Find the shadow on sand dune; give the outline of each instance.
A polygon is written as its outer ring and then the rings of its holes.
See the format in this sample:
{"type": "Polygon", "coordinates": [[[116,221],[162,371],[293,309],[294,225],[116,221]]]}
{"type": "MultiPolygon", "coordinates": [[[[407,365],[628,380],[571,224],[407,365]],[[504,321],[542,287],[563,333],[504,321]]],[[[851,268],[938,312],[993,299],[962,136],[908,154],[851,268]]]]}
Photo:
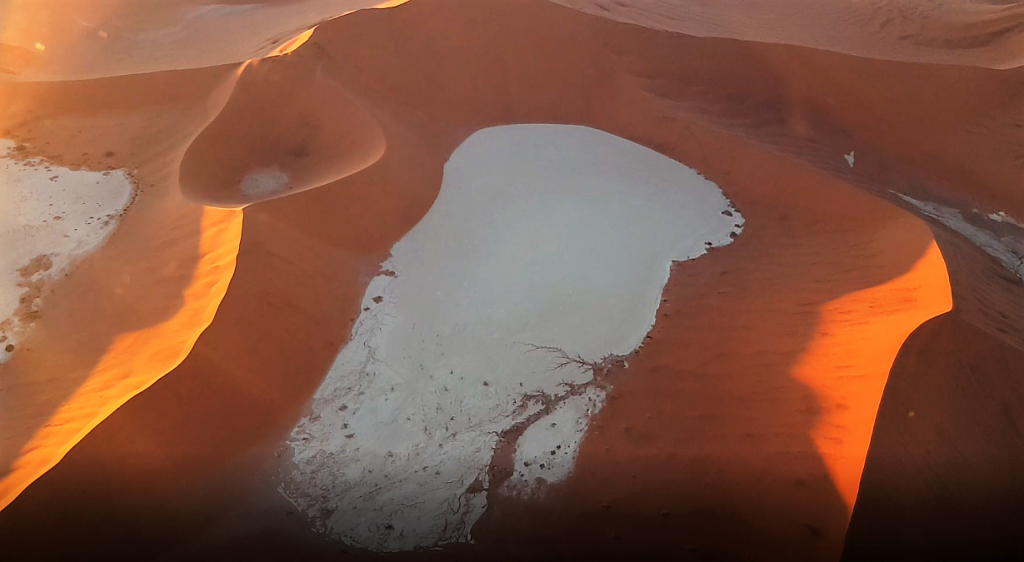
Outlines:
{"type": "MultiPolygon", "coordinates": [[[[956,86],[964,70],[870,61],[785,47],[673,35],[604,21],[536,0],[418,2],[386,12],[358,14],[326,24],[289,59],[317,58],[381,124],[389,147],[379,162],[353,176],[298,195],[247,207],[236,275],[213,323],[180,367],[97,426],[63,461],[0,515],[0,542],[23,559],[149,559],[178,545],[165,559],[327,560],[351,550],[310,537],[273,488],[274,454],[348,336],[363,289],[390,247],[427,212],[439,188],[443,163],[460,142],[479,128],[506,123],[550,122],[587,125],[633,140],[698,169],[721,187],[747,219],[745,232],[732,245],[674,269],[652,338],[631,362],[585,441],[574,475],[539,504],[497,499],[474,530],[478,545],[399,555],[397,559],[625,557],[688,559],[837,559],[849,515],[810,434],[822,410],[813,392],[790,374],[811,339],[823,304],[906,273],[932,241],[926,228],[908,214],[847,184],[884,194],[886,182],[914,183],[892,170],[962,165],[950,148],[929,145],[919,152],[896,145],[948,133],[944,114],[962,101],[956,86]],[[888,75],[910,71],[926,77],[890,95],[905,120],[896,139],[883,139],[870,103],[849,92],[842,79],[863,75],[875,92],[889,91],[888,75]],[[841,156],[854,140],[899,160],[898,168],[878,158],[851,172],[841,156]],[[914,112],[918,98],[938,83],[952,92],[914,112]]],[[[252,96],[270,98],[288,84],[251,82],[252,96]]]]}
{"type": "Polygon", "coordinates": [[[231,68],[192,72],[189,84],[179,87],[176,74],[53,84],[5,84],[0,94],[9,104],[0,116],[5,131],[30,146],[30,154],[65,166],[98,170],[128,169],[139,185],[116,230],[104,246],[74,265],[74,275],[53,280],[47,287],[40,314],[15,356],[0,368],[0,424],[2,428],[0,505],[4,505],[25,485],[50,467],[96,417],[102,418],[117,396],[130,396],[175,366],[203,327],[204,300],[218,300],[233,266],[235,248],[230,239],[230,219],[219,223],[201,206],[183,204],[177,190],[177,163],[185,147],[208,122],[211,97],[233,80],[231,68]],[[161,347],[146,349],[153,340],[160,340],[161,347]]]}
{"type": "Polygon", "coordinates": [[[891,371],[879,411],[861,485],[861,492],[851,520],[843,560],[1018,560],[1024,553],[1019,540],[1024,524],[1024,431],[1024,381],[1021,377],[1024,353],[970,324],[954,311],[925,323],[907,339],[891,371]]]}

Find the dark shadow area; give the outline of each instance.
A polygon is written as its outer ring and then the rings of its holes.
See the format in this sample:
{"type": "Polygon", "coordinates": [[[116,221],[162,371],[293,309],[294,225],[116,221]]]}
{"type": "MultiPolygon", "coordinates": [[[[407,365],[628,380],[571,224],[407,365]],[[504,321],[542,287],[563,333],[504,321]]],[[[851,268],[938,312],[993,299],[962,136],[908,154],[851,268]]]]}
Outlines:
{"type": "Polygon", "coordinates": [[[1024,477],[1024,353],[967,322],[955,311],[926,322],[908,338],[893,365],[880,406],[856,504],[845,544],[844,562],[888,560],[1012,560],[1024,558],[1024,477]]]}
{"type": "MultiPolygon", "coordinates": [[[[363,288],[393,244],[427,212],[440,186],[443,162],[461,141],[481,127],[518,122],[583,124],[638,142],[698,170],[720,186],[747,220],[746,230],[731,246],[674,269],[652,338],[624,373],[583,447],[575,474],[538,504],[497,499],[474,530],[478,543],[390,556],[397,559],[532,559],[817,560],[838,558],[848,515],[810,435],[821,409],[812,391],[789,375],[812,337],[823,303],[903,274],[927,247],[927,237],[880,238],[888,226],[914,219],[894,207],[849,187],[844,153],[857,119],[836,117],[855,105],[843,82],[805,72],[811,58],[821,67],[861,64],[841,55],[807,54],[809,50],[675,35],[604,21],[541,1],[418,0],[394,10],[361,13],[332,21],[289,57],[313,57],[380,121],[389,145],[383,159],[364,171],[321,188],[248,207],[236,275],[216,318],[180,367],[108,418],[57,466],[0,515],[0,540],[16,560],[150,560],[165,552],[164,560],[331,560],[374,556],[318,539],[275,491],[276,453],[348,336],[363,288]],[[825,107],[800,94],[796,85],[838,98],[825,107]],[[803,162],[785,157],[805,149],[803,162]]],[[[897,66],[936,73],[900,98],[905,105],[948,77],[942,67],[897,66]]],[[[289,86],[253,82],[254,91],[289,86]]],[[[890,74],[873,74],[881,90],[890,74]]],[[[884,179],[884,162],[868,168],[884,179]]],[[[859,136],[880,134],[871,124],[859,136]]]]}

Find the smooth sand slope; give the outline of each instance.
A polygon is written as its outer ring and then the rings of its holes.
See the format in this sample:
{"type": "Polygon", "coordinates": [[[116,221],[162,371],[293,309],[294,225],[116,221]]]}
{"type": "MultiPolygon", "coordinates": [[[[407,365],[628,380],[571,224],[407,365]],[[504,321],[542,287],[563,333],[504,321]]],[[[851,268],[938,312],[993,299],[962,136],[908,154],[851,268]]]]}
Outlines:
{"type": "MultiPolygon", "coordinates": [[[[416,554],[425,558],[515,553],[528,557],[603,556],[836,559],[842,548],[852,500],[878,502],[865,532],[851,533],[847,553],[876,540],[893,522],[885,513],[909,513],[908,529],[931,521],[912,496],[868,491],[872,466],[868,438],[891,359],[913,327],[949,309],[949,286],[955,307],[950,322],[965,323],[972,339],[942,338],[943,355],[927,369],[954,387],[964,381],[1011,381],[1013,352],[1024,346],[1020,277],[969,239],[896,194],[949,209],[1001,240],[1017,226],[988,216],[1024,217],[1024,195],[1020,191],[1022,73],[869,60],[797,47],[691,37],[608,21],[546,2],[523,0],[487,2],[419,0],[391,11],[360,13],[325,24],[292,54],[257,65],[309,66],[330,77],[379,124],[388,145],[380,160],[354,175],[296,195],[247,206],[235,276],[213,321],[178,368],[114,413],[0,515],[1,542],[23,558],[172,559],[336,559],[345,547],[322,544],[277,492],[281,447],[351,334],[367,287],[394,245],[427,215],[442,185],[442,165],[465,139],[482,128],[511,123],[566,123],[590,126],[641,144],[701,172],[744,212],[744,233],[732,244],[673,270],[654,329],[638,355],[607,370],[614,389],[581,445],[573,474],[539,501],[519,501],[488,489],[488,509],[471,531],[478,545],[416,554]],[[979,344],[1007,352],[983,371],[968,367],[979,344]],[[948,284],[933,244],[937,241],[949,271],[948,284]],[[863,484],[855,487],[866,455],[869,460],[863,484]]],[[[962,424],[914,434],[887,414],[871,441],[915,439],[916,455],[894,446],[882,467],[899,489],[922,482],[949,491],[942,498],[961,521],[995,505],[968,495],[983,466],[972,461],[951,472],[928,450],[966,446],[977,437],[962,424]]],[[[206,100],[234,69],[225,68],[76,83],[24,85],[23,95],[73,96],[92,128],[119,121],[97,112],[108,102],[79,92],[110,93],[143,83],[147,93],[124,110],[138,118],[166,95],[206,100]]],[[[244,79],[222,115],[277,111],[291,89],[288,82],[244,79]]],[[[987,393],[961,393],[962,419],[986,414],[1002,451],[1024,450],[1013,416],[996,417],[987,393]]],[[[1012,517],[995,534],[968,523],[943,527],[945,541],[965,544],[1010,534],[1012,517]]],[[[146,129],[118,127],[174,140],[188,121],[168,119],[146,129]]],[[[271,120],[264,138],[295,138],[294,120],[271,120]]],[[[107,244],[82,265],[109,251],[129,226],[131,211],[107,244]]],[[[214,187],[228,194],[246,177],[235,174],[214,187]]],[[[1007,453],[1005,483],[1024,467],[1007,453]]],[[[314,115],[336,120],[339,108],[324,104],[314,115]]],[[[1021,405],[1014,392],[1001,393],[1012,412],[1021,405]]],[[[294,165],[276,154],[257,163],[294,165]]]]}
{"type": "Polygon", "coordinates": [[[349,175],[375,162],[384,153],[386,142],[380,127],[361,105],[347,95],[340,79],[323,71],[325,56],[291,60],[289,64],[275,64],[273,60],[254,61],[247,66],[231,102],[212,124],[201,132],[186,152],[181,166],[180,187],[186,198],[209,206],[236,207],[317,187],[349,175]],[[287,84],[288,88],[275,88],[269,94],[249,85],[269,83],[287,84]]]}
{"type": "Polygon", "coordinates": [[[850,560],[893,560],[913,558],[950,559],[1010,559],[1022,553],[1013,537],[1019,533],[1024,487],[1019,472],[1024,451],[1020,448],[1020,428],[1024,423],[1024,411],[1018,406],[1024,398],[1024,386],[1019,375],[1024,352],[985,334],[956,314],[947,314],[925,323],[907,340],[892,368],[864,472],[861,495],[853,515],[848,538],[850,560]]]}
{"type": "MultiPolygon", "coordinates": [[[[3,128],[25,148],[16,154],[31,155],[57,175],[54,186],[80,190],[74,197],[100,211],[105,197],[98,193],[83,194],[75,179],[90,174],[111,179],[130,171],[133,196],[104,245],[77,259],[73,274],[39,279],[28,295],[33,297],[31,326],[0,369],[0,426],[4,427],[0,439],[0,504],[5,506],[31,482],[55,464],[78,440],[116,408],[175,367],[188,352],[201,331],[209,324],[230,280],[241,227],[241,213],[204,208],[183,200],[177,187],[177,165],[186,147],[226,100],[238,69],[222,68],[195,76],[191,87],[175,89],[173,74],[145,82],[131,79],[46,85],[3,85],[0,95],[9,102],[0,118],[3,128]],[[61,165],[80,172],[59,172],[61,165]]],[[[37,249],[40,255],[62,252],[60,244],[37,249]]],[[[4,211],[30,213],[27,201],[4,211]]],[[[65,204],[75,199],[61,195],[65,204]]]]}
{"type": "Polygon", "coordinates": [[[22,163],[7,157],[27,149],[10,141],[0,140],[0,150],[5,155],[0,161],[0,244],[5,250],[0,257],[0,346],[0,364],[10,357],[38,314],[39,301],[47,281],[66,274],[71,264],[101,245],[116,225],[133,192],[132,183],[123,170],[112,172],[75,171],[39,161],[22,163]]]}
{"type": "MultiPolygon", "coordinates": [[[[0,94],[7,104],[0,118],[0,131],[18,141],[9,153],[4,192],[14,198],[5,208],[7,239],[18,248],[4,256],[13,279],[2,302],[23,300],[4,322],[2,390],[3,445],[0,451],[0,509],[55,463],[99,421],[181,362],[214,315],[233,273],[242,218],[240,212],[196,204],[232,207],[333,181],[370,164],[382,153],[384,141],[373,120],[353,104],[332,119],[310,119],[301,108],[337,91],[337,85],[325,82],[311,64],[272,78],[310,86],[296,99],[279,99],[276,106],[294,108],[299,114],[280,112],[278,118],[297,121],[296,134],[268,143],[257,134],[246,135],[247,143],[218,138],[217,128],[206,128],[227,102],[243,69],[251,63],[250,78],[275,69],[254,62],[199,71],[187,77],[169,73],[83,82],[2,84],[0,94]],[[92,174],[105,182],[132,179],[132,202],[108,203],[113,195],[76,188],[92,174]],[[37,209],[49,196],[33,186],[43,177],[64,193],[45,226],[37,209]],[[82,252],[109,234],[117,223],[111,215],[126,216],[104,249],[85,260],[82,252]],[[219,168],[200,156],[183,160],[192,145],[203,154],[213,153],[224,165],[219,168]],[[232,160],[224,151],[204,151],[208,144],[232,148],[245,158],[232,160]],[[268,186],[261,178],[268,172],[291,176],[268,186]],[[240,168],[244,176],[238,185],[225,185],[222,181],[240,168]],[[80,263],[72,277],[59,279],[71,258],[80,263]],[[96,207],[93,213],[68,215],[68,206],[96,207]],[[312,156],[325,143],[337,151],[312,156]],[[202,182],[206,191],[193,189],[192,178],[202,182]],[[32,318],[31,339],[22,320],[32,318]]],[[[179,42],[190,33],[225,38],[211,31],[212,20],[195,27],[191,18],[241,17],[239,30],[250,16],[279,27],[291,20],[260,11],[256,5],[198,7],[169,3],[134,8],[113,2],[31,5],[17,1],[0,9],[6,15],[0,34],[16,41],[33,28],[41,37],[37,53],[48,53],[43,73],[72,69],[90,75],[117,75],[185,65],[190,68],[225,62],[235,56],[198,49],[172,49],[154,36],[179,42]],[[156,50],[131,48],[129,59],[111,55],[127,46],[91,51],[95,41],[110,39],[65,29],[69,17],[79,23],[84,15],[156,50]],[[149,29],[138,38],[129,31],[134,25],[149,29]],[[59,38],[61,42],[46,48],[46,37],[59,38]],[[186,56],[173,64],[162,55],[186,56]],[[184,23],[174,14],[189,8],[184,23]],[[172,26],[165,33],[151,28],[159,25],[172,26]]],[[[311,32],[299,29],[258,52],[272,57],[286,54],[307,40],[311,32]]],[[[324,3],[299,3],[290,14],[323,20],[324,3]]],[[[18,80],[28,77],[18,73],[0,77],[18,80]]],[[[244,100],[231,105],[244,110],[244,100]]]]}
{"type": "Polygon", "coordinates": [[[162,0],[139,2],[124,0],[1,0],[0,5],[0,80],[31,81],[52,81],[84,79],[240,63],[274,54],[322,21],[366,8],[400,5],[405,0],[222,0],[162,0]]]}
{"type": "Polygon", "coordinates": [[[559,4],[601,17],[661,30],[703,37],[715,37],[803,46],[858,56],[885,60],[962,65],[1000,69],[1015,68],[1024,63],[1024,10],[1019,2],[978,0],[905,0],[898,2],[883,0],[785,0],[762,2],[754,0],[550,0],[559,4]]]}

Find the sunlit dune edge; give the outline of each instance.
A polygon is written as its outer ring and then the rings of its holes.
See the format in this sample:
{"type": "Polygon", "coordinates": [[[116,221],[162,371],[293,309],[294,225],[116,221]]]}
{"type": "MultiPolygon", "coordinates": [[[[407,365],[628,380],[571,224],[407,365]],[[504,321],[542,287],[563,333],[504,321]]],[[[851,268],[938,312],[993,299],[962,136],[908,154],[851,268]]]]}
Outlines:
{"type": "MultiPolygon", "coordinates": [[[[29,333],[30,339],[5,368],[6,400],[17,400],[17,407],[7,409],[2,416],[8,428],[1,452],[0,511],[38,478],[58,463],[81,439],[119,407],[174,369],[187,356],[201,333],[210,325],[233,275],[241,236],[242,211],[204,208],[179,197],[177,168],[187,145],[222,110],[246,65],[242,64],[222,75],[193,107],[182,107],[188,117],[178,136],[148,139],[142,153],[156,151],[158,157],[142,162],[137,173],[149,183],[149,189],[138,189],[134,201],[115,231],[115,242],[82,259],[75,267],[84,271],[58,280],[63,295],[56,311],[44,292],[41,303],[44,321],[56,321],[57,335],[37,327],[29,333]],[[104,340],[107,333],[154,316],[160,320],[147,327],[114,335],[113,340],[104,340]],[[91,307],[95,316],[86,320],[76,308],[76,299],[94,299],[101,308],[91,307]],[[139,253],[164,253],[162,262],[139,253]],[[125,295],[123,285],[134,281],[135,288],[125,295]],[[183,280],[181,292],[166,300],[183,280]],[[70,395],[62,397],[68,385],[76,385],[70,395]],[[60,404],[51,413],[47,408],[57,400],[60,404]],[[161,311],[173,311],[169,316],[160,318],[161,311]],[[46,345],[56,336],[58,346],[46,345]],[[188,247],[194,235],[197,247],[188,247]],[[82,322],[97,323],[98,330],[82,322]],[[100,287],[103,294],[89,294],[100,287]]],[[[82,127],[80,114],[55,127],[82,127]]],[[[113,132],[117,138],[139,133],[127,127],[113,132]]]]}
{"type": "Polygon", "coordinates": [[[203,211],[200,260],[191,283],[183,295],[184,303],[179,312],[164,323],[122,335],[116,339],[90,374],[87,380],[53,415],[22,449],[7,475],[0,482],[0,509],[6,506],[32,482],[52,467],[93,428],[123,404],[146,389],[179,364],[189,353],[202,331],[210,324],[226,291],[233,273],[242,224],[242,212],[208,208],[203,211]]]}
{"type": "MultiPolygon", "coordinates": [[[[0,511],[4,508],[34,481],[55,465],[90,431],[126,402],[149,387],[180,364],[188,355],[201,334],[212,321],[233,275],[243,222],[241,209],[203,207],[201,220],[200,259],[194,270],[194,277],[182,296],[183,303],[179,311],[165,322],[117,337],[82,384],[17,453],[0,482],[0,511]]],[[[243,62],[224,85],[212,92],[207,103],[210,114],[205,124],[196,132],[197,136],[222,111],[243,72],[258,59],[243,62]]],[[[299,48],[311,37],[316,28],[312,27],[284,43],[263,58],[284,56],[299,48]]],[[[373,7],[384,8],[400,5],[408,0],[392,0],[373,7]]]]}
{"type": "MultiPolygon", "coordinates": [[[[820,310],[821,320],[810,342],[792,370],[793,377],[809,386],[818,396],[822,412],[811,435],[837,489],[851,512],[854,505],[877,411],[889,371],[897,354],[911,332],[926,321],[952,309],[952,298],[944,260],[933,239],[925,253],[908,272],[880,285],[845,295],[824,305],[820,310]]],[[[932,236],[926,226],[918,220],[904,222],[908,237],[932,236]]]]}
{"type": "Polygon", "coordinates": [[[282,56],[289,54],[304,44],[312,35],[316,28],[314,27],[300,34],[294,38],[286,42],[269,53],[266,58],[282,56]]]}
{"type": "MultiPolygon", "coordinates": [[[[163,323],[117,336],[87,380],[25,446],[14,469],[25,481],[12,498],[84,440],[64,461],[7,512],[10,521],[55,504],[46,499],[93,483],[88,471],[104,453],[109,462],[107,492],[111,505],[131,495],[162,498],[193,493],[215,468],[265,449],[315,386],[324,359],[343,344],[361,291],[352,289],[368,256],[429,208],[433,173],[459,135],[499,121],[582,122],[617,131],[720,179],[751,212],[751,231],[705,261],[727,267],[702,265],[675,289],[706,282],[708,293],[667,293],[661,330],[625,375],[619,402],[637,406],[590,446],[588,461],[574,478],[586,478],[573,508],[608,512],[595,490],[613,490],[631,507],[640,506],[651,481],[679,485],[654,492],[647,513],[609,522],[602,536],[588,520],[582,546],[616,545],[623,521],[651,532],[671,523],[683,529],[680,504],[707,508],[731,524],[742,516],[792,530],[807,557],[825,536],[837,556],[860,482],[876,415],[892,362],[912,330],[952,307],[947,267],[929,229],[917,219],[898,220],[875,240],[874,224],[893,209],[877,200],[858,208],[824,189],[826,178],[801,176],[807,167],[879,196],[893,181],[910,181],[883,166],[896,161],[917,172],[970,162],[996,177],[1008,159],[989,139],[1016,138],[976,116],[1012,92],[1005,73],[869,62],[791,48],[692,38],[615,24],[550,4],[540,18],[505,16],[496,34],[485,16],[453,2],[438,22],[397,9],[398,34],[366,13],[350,28],[307,28],[269,53],[292,56],[266,65],[317,65],[316,52],[347,55],[326,72],[368,104],[389,134],[388,158],[360,178],[333,186],[316,183],[306,195],[259,202],[248,215],[242,265],[218,314],[235,262],[209,261],[225,278],[191,281],[184,300],[200,297],[197,282],[208,288],[208,302],[195,301],[190,334],[174,332],[163,323]],[[879,263],[899,272],[887,277],[857,274],[872,239],[879,263]],[[122,443],[143,443],[161,451],[159,466],[120,461],[140,455],[122,443]],[[778,394],[760,402],[760,417],[735,396],[753,395],[751,380],[778,394]],[[154,373],[174,361],[180,370],[115,414],[116,409],[161,378],[154,373]],[[740,147],[749,141],[794,158],[773,168],[768,156],[740,147]],[[764,257],[779,259],[773,270],[776,293],[765,298],[764,257]],[[137,391],[115,376],[135,374],[126,364],[149,370],[137,391]],[[713,299],[698,322],[685,319],[684,306],[713,299]],[[717,117],[732,136],[702,132],[699,122],[717,117]],[[199,380],[235,390],[224,395],[201,392],[199,380]],[[846,225],[857,237],[822,236],[846,225]],[[993,94],[983,98],[959,84],[975,84],[993,94]],[[123,392],[126,398],[108,409],[104,397],[123,392]],[[145,486],[116,488],[134,477],[148,479],[145,486]],[[888,250],[910,241],[921,254],[888,250]],[[180,342],[181,352],[161,346],[164,337],[180,342]],[[630,384],[646,383],[650,395],[628,390],[630,384]],[[807,185],[783,198],[796,177],[807,185]],[[518,44],[517,34],[536,42],[536,28],[544,42],[518,44]],[[755,307],[765,308],[756,326],[750,319],[755,307]],[[783,300],[792,316],[773,315],[783,300]],[[684,46],[702,55],[684,61],[684,46]],[[742,270],[749,276],[722,290],[742,270]],[[793,229],[772,238],[763,235],[775,229],[793,229]],[[181,442],[201,453],[180,454],[181,442]],[[46,447],[56,460],[43,467],[46,447]],[[587,68],[579,82],[570,68],[587,68]],[[81,410],[100,405],[91,419],[81,410]],[[981,142],[963,132],[981,130],[981,142]],[[109,415],[111,422],[86,435],[109,415]],[[183,408],[181,394],[195,398],[183,408]],[[793,264],[807,269],[798,279],[793,264]]],[[[202,209],[204,254],[207,228],[241,231],[242,217],[202,209]]],[[[969,183],[951,175],[949,193],[982,197],[1012,182],[969,183]]],[[[269,137],[285,137],[278,122],[241,112],[269,137]]],[[[270,96],[254,107],[276,117],[289,114],[270,96]]],[[[93,526],[140,541],[144,534],[96,521],[93,526]]],[[[252,90],[277,88],[268,73],[251,83],[252,90]]],[[[337,163],[333,153],[314,147],[309,154],[337,163]]],[[[228,504],[237,490],[229,489],[210,501],[228,504]]],[[[730,525],[718,544],[732,544],[737,529],[730,525]]],[[[202,149],[221,170],[229,159],[202,149]]],[[[222,118],[233,137],[251,137],[222,118]]],[[[284,89],[307,91],[286,79],[284,89]]],[[[515,534],[499,521],[502,538],[515,534]]],[[[946,253],[952,270],[959,258],[946,253]]],[[[11,501],[0,493],[0,510],[11,501]]],[[[942,193],[944,185],[920,188],[942,193]]]]}
{"type": "MultiPolygon", "coordinates": [[[[262,58],[269,58],[289,54],[307,42],[317,28],[314,26],[278,47],[273,50],[262,58]]],[[[385,9],[399,6],[411,0],[386,0],[367,9],[385,9]]],[[[350,10],[335,17],[343,17],[357,10],[350,10]]]]}

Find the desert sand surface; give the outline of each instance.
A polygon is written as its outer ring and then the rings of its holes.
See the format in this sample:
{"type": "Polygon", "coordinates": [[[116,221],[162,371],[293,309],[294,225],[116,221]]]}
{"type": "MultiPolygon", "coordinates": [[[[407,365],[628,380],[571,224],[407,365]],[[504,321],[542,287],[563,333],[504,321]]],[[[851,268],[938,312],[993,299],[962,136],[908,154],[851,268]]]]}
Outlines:
{"type": "MultiPolygon", "coordinates": [[[[0,299],[0,343],[5,347],[0,353],[0,363],[10,357],[38,313],[39,298],[47,279],[64,275],[73,262],[102,244],[113,229],[128,203],[133,191],[132,183],[123,171],[96,172],[55,167],[39,161],[22,163],[4,157],[0,184],[3,213],[0,241],[5,249],[1,262],[3,281],[0,299]]],[[[6,156],[26,148],[9,141],[1,141],[0,148],[6,156]]]]}
{"type": "Polygon", "coordinates": [[[1016,68],[1024,63],[1024,11],[1019,2],[994,0],[904,0],[896,2],[881,0],[839,0],[824,2],[813,0],[784,0],[776,2],[680,0],[551,0],[562,5],[605,18],[666,31],[702,37],[716,37],[758,42],[795,45],[877,59],[940,64],[952,64],[1000,69],[1016,68]]]}
{"type": "Polygon", "coordinates": [[[453,543],[386,556],[437,559],[721,559],[871,560],[981,551],[997,556],[1015,552],[1024,440],[1017,378],[1024,341],[1024,297],[1020,267],[1012,263],[1023,236],[1021,73],[1013,69],[1014,28],[989,43],[957,42],[961,22],[1013,18],[1014,6],[929,2],[937,11],[885,29],[921,25],[926,40],[891,38],[856,16],[867,4],[823,3],[821,11],[789,16],[773,38],[749,22],[751,6],[732,7],[715,33],[629,20],[659,7],[685,15],[693,2],[619,3],[608,15],[593,15],[541,0],[417,0],[386,10],[361,11],[308,27],[353,8],[319,16],[286,2],[307,27],[283,34],[281,55],[245,62],[274,50],[197,34],[196,47],[141,59],[162,61],[145,69],[99,54],[89,64],[58,63],[0,85],[5,108],[0,136],[27,146],[25,155],[73,170],[132,170],[136,197],[105,242],[45,291],[33,329],[1,368],[4,474],[0,542],[16,560],[320,560],[379,556],[316,532],[331,515],[301,513],[278,490],[297,465],[290,440],[358,329],[369,288],[389,277],[388,259],[434,212],[453,153],[477,132],[506,124],[581,125],[640,145],[702,174],[743,215],[743,230],[731,243],[672,266],[650,330],[639,347],[589,370],[604,394],[601,407],[588,421],[567,476],[524,495],[503,493],[531,449],[498,439],[485,479],[464,488],[481,497],[477,522],[453,543]],[[819,22],[845,10],[853,14],[829,34],[819,22]]]}
{"type": "Polygon", "coordinates": [[[401,4],[403,0],[259,0],[252,1],[164,0],[133,2],[121,0],[3,0],[0,4],[0,76],[7,81],[55,81],[89,79],[170,70],[182,70],[244,62],[289,51],[297,37],[302,37],[319,23],[357,10],[401,4]]]}
{"type": "MultiPolygon", "coordinates": [[[[4,99],[14,102],[6,107],[2,122],[19,138],[23,154],[73,170],[92,170],[101,177],[131,176],[130,199],[102,246],[77,259],[72,273],[38,279],[38,285],[21,293],[33,297],[31,322],[20,322],[25,335],[2,366],[3,478],[0,482],[0,504],[8,504],[24,487],[55,464],[82,436],[119,406],[176,366],[212,319],[232,274],[241,228],[241,212],[207,208],[184,201],[177,187],[177,163],[197,132],[212,118],[237,76],[237,69],[221,68],[196,77],[195,88],[171,93],[162,89],[168,78],[142,86],[115,79],[116,84],[66,83],[55,89],[32,84],[4,85],[4,99]],[[176,123],[174,133],[161,129],[168,123],[176,123]]],[[[58,175],[52,185],[72,190],[83,200],[103,202],[93,186],[58,175]]],[[[4,210],[23,217],[32,209],[23,202],[4,210]]],[[[33,251],[53,262],[55,246],[33,251]]]]}

